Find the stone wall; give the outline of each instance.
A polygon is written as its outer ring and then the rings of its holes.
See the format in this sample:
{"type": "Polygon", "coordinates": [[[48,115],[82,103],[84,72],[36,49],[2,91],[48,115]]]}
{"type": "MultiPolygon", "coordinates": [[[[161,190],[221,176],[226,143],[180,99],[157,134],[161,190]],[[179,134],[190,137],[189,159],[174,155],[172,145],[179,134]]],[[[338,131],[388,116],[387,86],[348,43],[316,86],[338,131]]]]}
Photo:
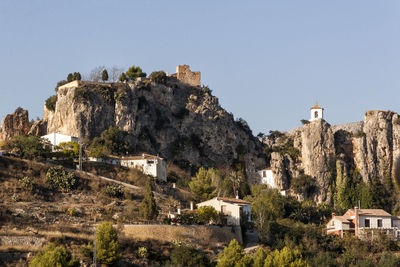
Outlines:
{"type": "Polygon", "coordinates": [[[200,86],[201,84],[201,73],[199,72],[193,72],[191,71],[189,66],[187,65],[178,65],[176,69],[176,71],[177,79],[183,83],[185,83],[194,86],[200,86]]]}

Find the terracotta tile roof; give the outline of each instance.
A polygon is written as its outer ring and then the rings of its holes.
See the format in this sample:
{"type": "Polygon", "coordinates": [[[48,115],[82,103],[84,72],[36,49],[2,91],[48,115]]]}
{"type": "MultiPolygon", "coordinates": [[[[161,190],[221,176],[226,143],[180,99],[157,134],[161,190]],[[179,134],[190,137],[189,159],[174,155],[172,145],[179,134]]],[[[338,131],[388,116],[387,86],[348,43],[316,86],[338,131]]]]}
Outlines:
{"type": "Polygon", "coordinates": [[[244,204],[250,204],[250,202],[240,199],[233,198],[217,197],[217,200],[221,200],[222,201],[231,203],[244,204]]]}
{"type": "Polygon", "coordinates": [[[336,219],[344,223],[350,223],[350,219],[351,220],[350,216],[336,216],[332,219],[336,219]]]}
{"type": "Polygon", "coordinates": [[[387,216],[391,217],[392,215],[382,209],[360,209],[359,211],[359,215],[368,216],[387,216]]]}
{"type": "Polygon", "coordinates": [[[317,104],[316,105],[310,108],[310,110],[313,109],[324,109],[317,104]]]}
{"type": "Polygon", "coordinates": [[[129,156],[125,156],[120,159],[125,160],[132,160],[149,159],[156,159],[160,158],[160,157],[152,155],[146,154],[141,154],[143,155],[129,156]]]}

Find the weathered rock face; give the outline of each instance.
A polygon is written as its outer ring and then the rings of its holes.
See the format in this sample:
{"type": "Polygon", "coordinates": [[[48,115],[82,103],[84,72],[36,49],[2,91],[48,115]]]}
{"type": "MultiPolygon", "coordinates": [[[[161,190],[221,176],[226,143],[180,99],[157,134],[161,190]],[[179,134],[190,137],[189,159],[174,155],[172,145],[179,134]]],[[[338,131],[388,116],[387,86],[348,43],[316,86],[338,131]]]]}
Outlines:
{"type": "Polygon", "coordinates": [[[8,140],[14,136],[21,135],[26,135],[29,131],[30,128],[29,123],[29,118],[28,111],[18,107],[14,113],[6,115],[2,122],[0,132],[0,140],[8,140]]]}
{"type": "Polygon", "coordinates": [[[231,164],[240,160],[246,163],[247,176],[256,181],[256,170],[266,164],[264,158],[261,154],[261,143],[252,135],[250,130],[243,123],[235,122],[232,115],[219,106],[218,100],[207,88],[192,87],[170,79],[166,85],[152,83],[148,81],[125,84],[117,83],[112,85],[83,83],[71,87],[65,86],[58,90],[55,112],[45,109],[43,121],[47,122],[47,132],[57,131],[64,134],[85,138],[92,138],[114,125],[129,133],[131,143],[137,152],[144,152],[157,154],[170,160],[194,165],[215,166],[231,164]]]}
{"type": "Polygon", "coordinates": [[[368,111],[366,114],[363,128],[363,132],[358,133],[353,139],[354,151],[354,160],[356,165],[360,172],[364,182],[369,182],[375,178],[384,183],[387,179],[391,180],[393,176],[395,165],[400,156],[400,122],[399,115],[395,113],[387,111],[368,111]]]}
{"type": "Polygon", "coordinates": [[[31,127],[28,133],[30,135],[42,136],[47,134],[47,121],[39,120],[37,121],[35,121],[31,127]]]}
{"type": "Polygon", "coordinates": [[[322,119],[320,120],[316,120],[304,126],[302,133],[302,150],[301,148],[302,168],[304,169],[304,173],[316,179],[316,193],[314,199],[318,203],[330,201],[329,188],[330,182],[332,178],[332,167],[335,163],[335,155],[334,136],[328,123],[322,119]]]}
{"type": "Polygon", "coordinates": [[[278,190],[288,190],[290,186],[290,178],[292,175],[290,172],[291,168],[290,167],[290,157],[286,157],[277,152],[273,152],[272,154],[271,152],[271,161],[270,163],[272,172],[273,172],[274,183],[276,186],[278,190]]]}

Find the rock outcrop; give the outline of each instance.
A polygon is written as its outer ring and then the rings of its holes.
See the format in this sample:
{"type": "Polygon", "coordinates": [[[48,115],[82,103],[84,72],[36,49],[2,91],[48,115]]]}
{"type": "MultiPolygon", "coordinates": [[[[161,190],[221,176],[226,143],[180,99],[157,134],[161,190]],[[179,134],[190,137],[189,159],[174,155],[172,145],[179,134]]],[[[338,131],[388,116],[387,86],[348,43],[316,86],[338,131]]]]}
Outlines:
{"type": "Polygon", "coordinates": [[[316,180],[316,191],[314,199],[318,203],[330,201],[329,186],[332,178],[332,166],[335,167],[335,155],[334,136],[329,124],[322,119],[318,119],[304,126],[301,137],[302,137],[302,147],[301,152],[302,166],[305,174],[310,176],[316,180]]]}
{"type": "Polygon", "coordinates": [[[57,131],[63,134],[91,139],[113,125],[129,133],[129,140],[137,153],[142,152],[157,154],[167,159],[184,165],[221,166],[229,164],[245,163],[248,176],[255,182],[257,178],[255,170],[266,164],[264,157],[261,153],[263,144],[253,136],[245,121],[235,121],[232,114],[221,108],[217,99],[208,88],[193,87],[182,83],[175,79],[170,77],[165,85],[153,83],[148,80],[131,83],[117,83],[113,84],[78,82],[64,85],[58,89],[56,106],[54,112],[45,108],[43,122],[47,123],[47,132],[57,131]]]}
{"type": "Polygon", "coordinates": [[[2,122],[0,130],[0,140],[8,140],[14,136],[21,135],[26,135],[29,131],[30,130],[29,119],[28,111],[23,109],[20,107],[16,109],[14,113],[6,115],[2,122]]]}

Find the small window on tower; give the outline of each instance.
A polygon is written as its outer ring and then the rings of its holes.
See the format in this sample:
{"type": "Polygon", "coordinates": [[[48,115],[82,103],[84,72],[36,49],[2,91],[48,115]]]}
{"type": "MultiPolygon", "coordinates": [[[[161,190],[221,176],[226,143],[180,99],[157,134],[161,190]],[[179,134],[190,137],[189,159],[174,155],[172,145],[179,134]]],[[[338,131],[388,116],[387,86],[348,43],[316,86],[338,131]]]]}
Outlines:
{"type": "Polygon", "coordinates": [[[263,171],[263,177],[266,177],[266,171],[263,171]]]}
{"type": "Polygon", "coordinates": [[[314,116],[315,114],[315,118],[318,118],[318,111],[315,111],[314,116]]]}

